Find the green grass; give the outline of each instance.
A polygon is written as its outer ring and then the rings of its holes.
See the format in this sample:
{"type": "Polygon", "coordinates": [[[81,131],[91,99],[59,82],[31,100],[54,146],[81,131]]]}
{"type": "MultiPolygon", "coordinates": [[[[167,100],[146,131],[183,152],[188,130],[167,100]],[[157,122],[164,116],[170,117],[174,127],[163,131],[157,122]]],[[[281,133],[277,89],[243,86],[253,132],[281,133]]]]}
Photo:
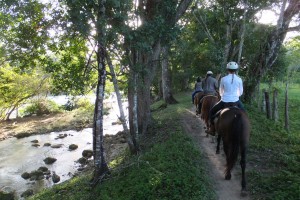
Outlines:
{"type": "MultiPolygon", "coordinates": [[[[111,163],[112,170],[110,175],[103,183],[92,190],[88,185],[91,175],[87,174],[55,186],[51,189],[47,189],[31,198],[33,200],[65,199],[76,200],[94,199],[103,200],[177,200],[216,199],[211,183],[206,174],[208,174],[203,162],[201,153],[192,140],[183,131],[180,125],[180,115],[185,109],[191,107],[189,93],[176,97],[180,104],[170,105],[164,110],[153,112],[154,123],[150,128],[150,134],[146,135],[142,138],[141,145],[143,150],[138,156],[121,155],[117,162],[111,163]]],[[[154,109],[160,106],[163,102],[158,102],[152,106],[154,109]]]]}
{"type": "Polygon", "coordinates": [[[300,130],[299,132],[300,125],[299,121],[300,117],[299,111],[300,107],[300,89],[299,85],[293,85],[289,90],[289,107],[290,131],[286,131],[284,128],[284,89],[280,89],[278,100],[279,100],[279,108],[280,120],[277,122],[266,118],[265,114],[253,106],[248,108],[248,112],[251,120],[252,129],[250,142],[249,155],[249,164],[251,169],[248,176],[251,193],[253,199],[300,199],[300,130]]]}

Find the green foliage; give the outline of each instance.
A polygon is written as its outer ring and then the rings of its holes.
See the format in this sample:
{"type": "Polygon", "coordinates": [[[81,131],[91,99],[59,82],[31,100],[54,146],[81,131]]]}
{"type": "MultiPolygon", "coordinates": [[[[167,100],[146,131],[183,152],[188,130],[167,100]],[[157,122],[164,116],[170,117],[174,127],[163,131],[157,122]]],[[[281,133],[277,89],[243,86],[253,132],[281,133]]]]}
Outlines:
{"type": "Polygon", "coordinates": [[[26,73],[19,73],[13,68],[8,66],[4,66],[0,68],[0,116],[4,116],[12,111],[18,107],[26,103],[31,97],[47,93],[49,89],[49,81],[46,75],[40,71],[34,70],[30,71],[26,73]]]}
{"type": "Polygon", "coordinates": [[[86,45],[86,41],[78,35],[75,36],[77,37],[73,38],[66,36],[62,36],[60,39],[61,45],[60,43],[59,49],[56,49],[59,47],[53,47],[52,46],[53,50],[59,50],[52,56],[54,61],[48,63],[48,64],[45,68],[47,72],[51,74],[53,80],[52,84],[54,85],[52,92],[56,94],[63,93],[74,95],[79,95],[84,94],[88,92],[95,87],[95,83],[97,82],[96,73],[95,69],[92,64],[90,65],[87,64],[88,60],[85,58],[88,54],[89,50],[86,45]]]}
{"type": "Polygon", "coordinates": [[[268,119],[256,108],[252,106],[247,109],[251,120],[252,131],[251,132],[249,154],[249,162],[250,168],[248,177],[250,189],[253,199],[298,199],[300,195],[299,184],[300,186],[300,178],[299,174],[300,166],[300,128],[299,121],[300,113],[299,106],[300,108],[299,93],[300,89],[299,85],[294,85],[289,90],[289,106],[290,130],[288,133],[284,128],[283,110],[284,98],[284,92],[279,93],[279,106],[280,120],[276,123],[273,121],[268,119]]]}
{"type": "Polygon", "coordinates": [[[45,114],[56,113],[60,111],[59,107],[54,101],[41,98],[43,99],[40,99],[32,100],[31,104],[23,109],[20,110],[20,115],[23,116],[30,116],[34,115],[41,116],[45,114]]]}
{"type": "Polygon", "coordinates": [[[0,34],[1,48],[5,51],[5,56],[4,60],[12,66],[16,66],[22,68],[22,69],[26,68],[35,67],[39,66],[44,61],[46,52],[46,45],[49,39],[48,32],[49,22],[46,18],[47,11],[47,6],[39,1],[33,0],[35,1],[5,1],[1,3],[0,28],[0,34]]]}

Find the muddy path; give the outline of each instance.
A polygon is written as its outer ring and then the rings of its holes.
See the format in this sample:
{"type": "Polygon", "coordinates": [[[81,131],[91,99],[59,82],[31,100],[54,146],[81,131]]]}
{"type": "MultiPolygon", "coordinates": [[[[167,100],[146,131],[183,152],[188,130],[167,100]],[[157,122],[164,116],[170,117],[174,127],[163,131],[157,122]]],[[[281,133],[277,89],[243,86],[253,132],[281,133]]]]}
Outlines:
{"type": "Polygon", "coordinates": [[[213,181],[218,200],[248,200],[250,199],[249,195],[245,197],[241,197],[240,192],[241,194],[241,171],[239,161],[236,164],[232,172],[232,176],[231,180],[225,180],[224,176],[225,164],[225,155],[221,146],[221,154],[215,154],[217,142],[212,136],[206,137],[205,126],[200,117],[196,116],[194,107],[190,108],[182,118],[183,127],[186,131],[193,139],[201,151],[207,164],[209,171],[209,175],[213,181]]]}

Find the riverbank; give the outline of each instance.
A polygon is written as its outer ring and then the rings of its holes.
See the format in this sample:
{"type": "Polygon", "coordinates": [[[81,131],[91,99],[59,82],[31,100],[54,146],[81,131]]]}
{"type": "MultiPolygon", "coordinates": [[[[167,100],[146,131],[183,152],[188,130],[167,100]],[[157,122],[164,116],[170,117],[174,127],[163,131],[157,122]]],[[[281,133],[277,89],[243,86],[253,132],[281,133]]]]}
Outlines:
{"type": "Polygon", "coordinates": [[[92,127],[93,113],[80,109],[64,112],[60,113],[51,114],[40,116],[35,116],[20,118],[13,119],[8,121],[0,121],[0,141],[4,140],[11,137],[15,137],[20,138],[27,137],[32,135],[45,134],[52,132],[58,132],[70,130],[76,130],[78,131],[84,129],[82,128],[87,128],[92,127]]]}
{"type": "MultiPolygon", "coordinates": [[[[0,167],[2,173],[0,180],[0,199],[8,192],[13,191],[15,198],[19,199],[21,196],[29,191],[34,193],[38,192],[44,187],[51,187],[53,184],[51,180],[51,175],[44,176],[41,180],[23,180],[20,175],[26,172],[32,172],[36,170],[36,166],[44,166],[43,159],[48,156],[54,157],[56,161],[54,165],[47,165],[47,168],[52,172],[60,176],[60,183],[65,181],[84,172],[90,171],[93,164],[93,160],[88,160],[88,162],[80,163],[81,154],[86,150],[92,150],[92,128],[92,112],[81,110],[75,110],[67,112],[40,116],[35,116],[15,119],[8,121],[2,121],[0,124],[0,144],[2,165],[0,167]],[[70,143],[77,147],[73,150],[69,149],[70,143]]],[[[122,152],[127,148],[126,137],[122,130],[122,125],[116,123],[117,118],[113,112],[104,116],[105,123],[104,124],[104,147],[106,151],[105,158],[107,162],[111,162],[122,152]]]]}

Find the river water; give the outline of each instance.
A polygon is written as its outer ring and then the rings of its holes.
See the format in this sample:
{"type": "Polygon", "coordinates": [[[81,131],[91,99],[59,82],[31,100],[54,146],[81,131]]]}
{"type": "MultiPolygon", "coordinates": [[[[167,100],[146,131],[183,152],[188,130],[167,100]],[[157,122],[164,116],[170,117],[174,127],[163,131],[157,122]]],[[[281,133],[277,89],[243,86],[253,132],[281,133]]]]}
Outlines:
{"type": "MultiPolygon", "coordinates": [[[[16,191],[17,198],[20,199],[21,194],[28,189],[32,189],[35,193],[46,187],[50,187],[54,184],[51,178],[35,181],[25,180],[20,176],[25,172],[31,173],[29,172],[36,170],[40,167],[43,166],[47,167],[50,171],[55,173],[60,176],[60,183],[70,179],[77,170],[80,165],[76,161],[82,157],[82,151],[87,149],[92,150],[92,128],[88,128],[81,131],[73,131],[73,130],[61,132],[54,132],[42,135],[36,135],[20,139],[10,138],[0,142],[0,190],[5,187],[8,187],[16,191]],[[58,160],[52,164],[46,165],[43,160],[47,157],[52,157],[58,160]],[[49,143],[52,145],[61,144],[61,148],[52,148],[49,146],[44,146],[45,143],[49,143]],[[69,144],[75,144],[79,146],[76,150],[69,150],[69,144]],[[40,146],[36,147],[32,146],[32,141],[37,139],[40,146]],[[60,134],[68,135],[61,139],[57,139],[60,134]]],[[[112,122],[117,122],[118,108],[116,102],[111,102],[110,105],[112,108],[109,115],[104,116],[104,134],[115,134],[123,129],[122,125],[112,125],[112,122]]]]}

